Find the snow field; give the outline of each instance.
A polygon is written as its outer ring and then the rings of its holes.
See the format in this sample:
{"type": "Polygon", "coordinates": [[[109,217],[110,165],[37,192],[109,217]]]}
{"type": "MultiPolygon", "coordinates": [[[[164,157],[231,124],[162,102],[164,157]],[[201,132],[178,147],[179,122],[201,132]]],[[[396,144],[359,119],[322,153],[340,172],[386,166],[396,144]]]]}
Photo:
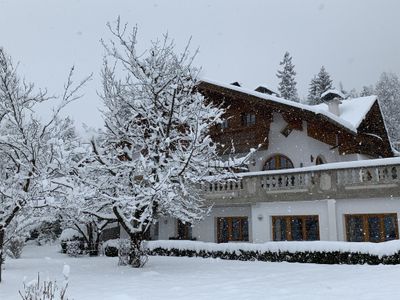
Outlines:
{"type": "Polygon", "coordinates": [[[397,281],[400,276],[400,266],[336,265],[327,265],[228,261],[217,259],[163,257],[150,257],[146,266],[141,269],[117,266],[117,258],[97,257],[89,257],[71,258],[58,252],[59,246],[26,246],[21,259],[16,260],[8,259],[5,264],[4,281],[0,285],[0,300],[18,299],[18,289],[22,288],[23,278],[34,279],[40,271],[42,278],[54,278],[61,284],[64,278],[63,271],[64,265],[70,266],[68,296],[76,300],[93,300],[110,299],[115,300],[148,299],[257,299],[368,299],[398,299],[400,295],[400,286],[397,281]]]}

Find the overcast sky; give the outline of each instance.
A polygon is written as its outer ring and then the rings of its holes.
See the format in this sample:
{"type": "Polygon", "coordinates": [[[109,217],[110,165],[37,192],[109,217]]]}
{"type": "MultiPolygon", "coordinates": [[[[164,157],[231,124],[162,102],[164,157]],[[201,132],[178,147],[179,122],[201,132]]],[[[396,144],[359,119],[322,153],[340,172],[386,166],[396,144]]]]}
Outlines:
{"type": "Polygon", "coordinates": [[[305,98],[310,80],[323,64],[334,80],[336,87],[341,80],[345,89],[357,88],[375,83],[382,71],[391,71],[400,74],[400,0],[295,0],[291,1],[245,0],[148,0],[144,1],[120,0],[0,0],[0,43],[13,58],[20,63],[20,71],[28,80],[36,83],[38,87],[48,87],[50,93],[60,93],[71,65],[77,66],[76,79],[94,72],[94,80],[86,86],[84,98],[70,106],[68,111],[79,125],[82,121],[90,126],[100,127],[102,122],[98,108],[100,103],[96,94],[101,88],[99,76],[103,52],[99,39],[110,37],[105,25],[107,21],[114,21],[119,14],[123,21],[139,25],[139,38],[144,46],[167,31],[181,48],[192,35],[192,46],[201,48],[195,64],[203,68],[203,77],[226,83],[238,81],[248,88],[253,89],[262,84],[277,89],[276,71],[285,51],[290,51],[296,66],[299,95],[305,98]]]}

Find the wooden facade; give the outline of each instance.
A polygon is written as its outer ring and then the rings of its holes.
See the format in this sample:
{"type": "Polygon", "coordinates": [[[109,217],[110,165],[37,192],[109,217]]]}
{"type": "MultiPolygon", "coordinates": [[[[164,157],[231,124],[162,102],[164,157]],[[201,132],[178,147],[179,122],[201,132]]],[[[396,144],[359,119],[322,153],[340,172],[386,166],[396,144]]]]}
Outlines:
{"type": "Polygon", "coordinates": [[[287,104],[278,101],[270,100],[266,97],[260,97],[253,93],[249,93],[238,91],[237,87],[230,88],[207,82],[201,82],[198,89],[208,100],[213,102],[217,105],[222,105],[226,110],[224,117],[227,121],[226,125],[212,128],[211,135],[214,141],[220,143],[221,154],[227,154],[234,148],[236,153],[248,152],[251,148],[268,149],[269,144],[268,137],[271,124],[273,120],[273,113],[280,113],[288,125],[281,134],[289,134],[293,130],[304,130],[303,126],[307,123],[307,135],[313,138],[331,146],[332,149],[338,148],[340,154],[364,154],[374,158],[385,157],[392,157],[393,155],[381,112],[377,100],[373,105],[355,132],[323,114],[317,114],[312,111],[304,109],[299,106],[287,104]],[[248,114],[255,114],[255,123],[244,124],[243,119],[248,114]]]}

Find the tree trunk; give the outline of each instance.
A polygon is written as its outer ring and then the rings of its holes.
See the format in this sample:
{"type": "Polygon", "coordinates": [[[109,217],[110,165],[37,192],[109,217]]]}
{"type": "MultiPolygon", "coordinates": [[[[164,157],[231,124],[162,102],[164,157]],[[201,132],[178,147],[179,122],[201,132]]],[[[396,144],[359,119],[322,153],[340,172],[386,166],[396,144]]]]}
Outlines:
{"type": "Polygon", "coordinates": [[[129,263],[132,267],[137,268],[141,268],[145,264],[144,255],[141,245],[143,238],[142,240],[142,236],[141,232],[136,234],[131,234],[130,237],[130,241],[131,247],[129,255],[129,263]]]}
{"type": "Polygon", "coordinates": [[[124,229],[128,234],[130,238],[130,249],[128,261],[131,266],[135,268],[139,268],[143,267],[146,262],[146,258],[145,257],[144,252],[141,247],[142,241],[143,241],[144,233],[142,232],[132,232],[130,225],[126,223],[127,221],[120,213],[117,207],[113,207],[113,211],[118,221],[124,229]]]}
{"type": "Polygon", "coordinates": [[[5,232],[5,228],[4,230],[3,226],[0,230],[0,283],[2,280],[2,273],[3,257],[3,248],[5,232]]]}
{"type": "Polygon", "coordinates": [[[87,229],[88,241],[88,246],[89,256],[98,256],[98,244],[94,237],[94,234],[97,233],[97,230],[94,230],[94,227],[98,227],[96,225],[91,222],[86,225],[87,229]]]}

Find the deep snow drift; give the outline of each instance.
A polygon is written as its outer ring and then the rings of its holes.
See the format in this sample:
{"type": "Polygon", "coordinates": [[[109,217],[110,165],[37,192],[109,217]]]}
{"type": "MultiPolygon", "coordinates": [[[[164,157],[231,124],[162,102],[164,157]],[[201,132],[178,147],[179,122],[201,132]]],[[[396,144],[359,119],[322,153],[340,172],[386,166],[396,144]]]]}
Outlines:
{"type": "Polygon", "coordinates": [[[398,283],[400,276],[400,266],[336,265],[323,265],[229,261],[214,259],[161,257],[150,257],[149,261],[143,269],[135,269],[128,267],[118,267],[116,258],[99,257],[91,258],[87,257],[73,258],[60,254],[58,246],[27,246],[21,259],[16,260],[8,259],[5,265],[4,280],[0,285],[0,300],[20,299],[17,290],[22,288],[22,282],[25,276],[28,280],[36,278],[37,272],[41,272],[41,278],[55,278],[60,283],[64,280],[63,270],[65,263],[70,267],[68,296],[76,300],[110,299],[117,300],[140,299],[296,299],[396,299],[400,298],[400,287],[398,283]]]}

